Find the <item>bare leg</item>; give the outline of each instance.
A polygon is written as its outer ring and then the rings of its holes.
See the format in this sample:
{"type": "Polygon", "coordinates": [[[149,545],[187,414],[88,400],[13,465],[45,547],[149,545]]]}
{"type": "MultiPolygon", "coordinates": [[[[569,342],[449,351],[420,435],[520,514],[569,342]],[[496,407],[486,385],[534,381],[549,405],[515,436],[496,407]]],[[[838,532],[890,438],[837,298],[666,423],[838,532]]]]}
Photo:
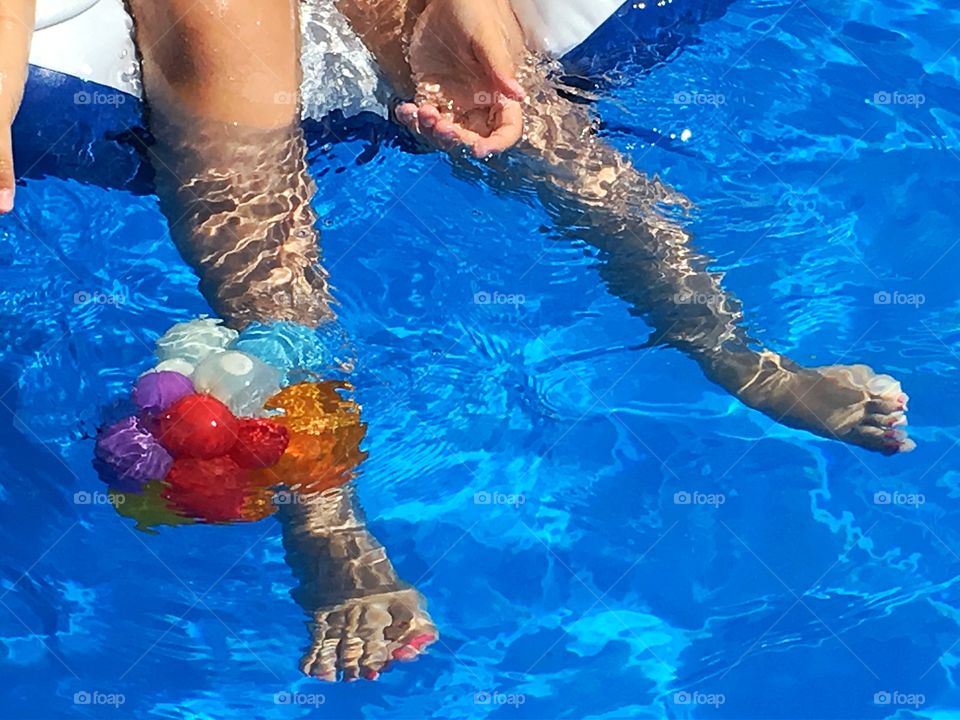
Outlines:
{"type": "Polygon", "coordinates": [[[525,181],[537,183],[544,202],[567,233],[590,242],[604,253],[601,273],[612,292],[629,302],[654,328],[654,341],[678,348],[700,364],[706,375],[748,405],[789,426],[885,453],[912,450],[913,444],[899,427],[905,424],[906,398],[898,382],[863,365],[804,368],[769,350],[755,349],[743,326],[739,302],[720,285],[722,274],[708,270],[710,259],[694,250],[687,232],[666,214],[671,210],[683,212],[691,202],[655,178],[651,181],[636,170],[626,158],[595,137],[587,110],[562,98],[543,76],[533,72],[529,82],[532,92],[524,151],[527,158],[519,171],[525,181]]]}
{"type": "MultiPolygon", "coordinates": [[[[332,317],[326,274],[319,264],[319,244],[310,202],[316,189],[307,172],[297,104],[289,102],[299,88],[297,4],[291,0],[269,0],[257,3],[204,0],[132,0],[143,64],[144,84],[150,106],[150,125],[157,142],[152,151],[161,206],[181,253],[200,275],[200,288],[216,312],[229,324],[240,328],[254,321],[289,320],[314,328],[332,317]]],[[[325,678],[375,676],[389,658],[408,659],[437,636],[418,592],[401,584],[381,547],[366,530],[351,489],[344,487],[300,497],[302,504],[283,507],[280,515],[289,562],[300,584],[293,594],[310,617],[311,647],[301,664],[305,672],[325,678]]]]}
{"type": "MultiPolygon", "coordinates": [[[[505,191],[534,186],[559,227],[603,251],[601,274],[612,292],[625,300],[654,328],[654,341],[676,347],[698,362],[708,377],[747,404],[786,425],[884,453],[906,452],[915,446],[902,429],[907,398],[895,380],[861,365],[804,368],[768,350],[754,348],[743,327],[739,303],[720,286],[721,275],[708,269],[710,259],[692,248],[688,232],[665,212],[690,208],[690,201],[655,178],[650,180],[632,166],[631,161],[596,137],[593,120],[585,108],[562,97],[545,76],[545,64],[530,56],[520,80],[527,86],[526,131],[518,153],[521,163],[501,163],[502,175],[489,180],[505,191]]],[[[412,0],[339,0],[338,4],[391,77],[410,77],[410,66],[395,52],[409,38],[417,3],[412,0]]],[[[402,83],[397,92],[410,93],[409,82],[402,83]]]]}
{"type": "Polygon", "coordinates": [[[286,556],[300,584],[292,595],[313,619],[309,624],[313,642],[301,661],[302,672],[327,680],[335,680],[338,670],[347,681],[361,676],[373,680],[390,661],[411,659],[438,636],[436,629],[424,611],[422,596],[400,581],[383,548],[367,530],[351,486],[341,486],[281,508],[286,556]]]}

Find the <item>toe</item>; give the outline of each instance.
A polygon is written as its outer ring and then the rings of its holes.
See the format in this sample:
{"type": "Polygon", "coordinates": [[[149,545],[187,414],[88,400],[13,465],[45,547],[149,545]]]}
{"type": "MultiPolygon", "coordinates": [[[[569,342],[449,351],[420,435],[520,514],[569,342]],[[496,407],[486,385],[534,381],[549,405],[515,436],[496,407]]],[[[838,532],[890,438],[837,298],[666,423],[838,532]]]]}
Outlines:
{"type": "Polygon", "coordinates": [[[343,619],[343,614],[337,610],[324,615],[320,613],[312,627],[313,639],[312,645],[301,660],[300,666],[303,673],[327,681],[336,681],[336,656],[343,619]]]}
{"type": "Polygon", "coordinates": [[[407,661],[412,659],[424,651],[426,648],[437,640],[437,636],[435,631],[425,631],[419,632],[408,639],[401,641],[400,646],[395,649],[392,654],[395,659],[407,661]]]}
{"type": "Polygon", "coordinates": [[[902,393],[901,384],[890,375],[880,374],[882,375],[876,375],[867,382],[866,386],[868,391],[875,395],[889,396],[892,395],[898,395],[902,393]]]}
{"type": "Polygon", "coordinates": [[[352,605],[346,612],[346,620],[337,649],[337,667],[345,681],[353,681],[358,679],[360,672],[359,662],[363,649],[363,642],[358,632],[362,609],[359,605],[352,605]]]}
{"type": "Polygon", "coordinates": [[[360,635],[363,641],[362,653],[359,662],[361,676],[369,680],[375,680],[385,668],[390,658],[388,646],[383,637],[383,628],[390,623],[391,619],[384,605],[379,603],[372,603],[364,609],[364,613],[361,620],[360,635]]]}
{"type": "Polygon", "coordinates": [[[903,411],[895,411],[888,414],[880,413],[875,413],[867,414],[864,419],[864,424],[871,427],[884,428],[902,427],[907,425],[908,421],[906,415],[903,411]]]}
{"type": "Polygon", "coordinates": [[[892,451],[888,446],[893,444],[895,440],[892,436],[888,437],[886,433],[895,431],[886,430],[882,427],[872,426],[864,424],[859,426],[852,431],[848,439],[855,444],[865,448],[885,453],[892,451]]]}
{"type": "Polygon", "coordinates": [[[894,396],[886,396],[873,398],[866,403],[866,413],[873,414],[889,415],[896,413],[901,413],[906,410],[909,399],[908,395],[902,392],[894,396]]]}
{"type": "Polygon", "coordinates": [[[856,444],[869,449],[875,450],[887,455],[912,451],[916,445],[907,435],[906,431],[897,427],[882,427],[862,425],[851,433],[850,440],[856,444]]]}

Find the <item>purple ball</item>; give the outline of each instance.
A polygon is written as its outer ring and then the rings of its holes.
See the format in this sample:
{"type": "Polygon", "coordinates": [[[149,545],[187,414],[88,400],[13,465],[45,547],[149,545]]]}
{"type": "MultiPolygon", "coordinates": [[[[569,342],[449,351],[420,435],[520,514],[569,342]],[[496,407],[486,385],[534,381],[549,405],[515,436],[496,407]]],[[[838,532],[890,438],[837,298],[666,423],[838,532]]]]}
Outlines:
{"type": "Polygon", "coordinates": [[[191,380],[183,374],[172,371],[149,372],[140,377],[135,386],[132,395],[133,402],[144,411],[150,414],[158,414],[181,398],[195,392],[191,380]]]}
{"type": "Polygon", "coordinates": [[[138,489],[151,480],[159,480],[165,477],[173,463],[173,458],[160,444],[157,439],[144,428],[136,417],[129,417],[102,430],[98,435],[95,451],[99,469],[106,474],[105,481],[120,489],[138,489]]]}

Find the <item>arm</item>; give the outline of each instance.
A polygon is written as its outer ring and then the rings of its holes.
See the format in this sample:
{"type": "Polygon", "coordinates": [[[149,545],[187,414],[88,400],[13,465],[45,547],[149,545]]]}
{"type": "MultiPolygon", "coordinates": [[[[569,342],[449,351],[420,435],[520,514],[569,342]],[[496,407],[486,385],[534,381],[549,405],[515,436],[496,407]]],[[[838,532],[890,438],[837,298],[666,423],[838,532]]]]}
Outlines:
{"type": "Polygon", "coordinates": [[[11,127],[20,105],[27,75],[29,51],[35,19],[35,0],[5,0],[0,6],[0,214],[8,212],[14,207],[15,181],[12,151],[11,127]]]}

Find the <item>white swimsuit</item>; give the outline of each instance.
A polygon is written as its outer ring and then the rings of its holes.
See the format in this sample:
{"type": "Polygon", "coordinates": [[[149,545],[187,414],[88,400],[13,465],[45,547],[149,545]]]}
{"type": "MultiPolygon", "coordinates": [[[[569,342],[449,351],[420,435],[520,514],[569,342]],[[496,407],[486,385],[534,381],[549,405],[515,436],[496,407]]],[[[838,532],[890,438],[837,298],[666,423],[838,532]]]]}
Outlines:
{"type": "MultiPolygon", "coordinates": [[[[38,0],[36,28],[29,57],[31,64],[101,84],[140,97],[141,91],[139,63],[133,41],[133,25],[121,0],[38,0]]],[[[336,9],[333,0],[308,0],[301,5],[302,59],[303,75],[301,97],[304,117],[320,119],[338,108],[349,116],[365,110],[385,115],[389,92],[372,56],[346,20],[336,9]]],[[[528,42],[535,49],[559,57],[583,41],[616,11],[623,0],[511,0],[528,42]]]]}

